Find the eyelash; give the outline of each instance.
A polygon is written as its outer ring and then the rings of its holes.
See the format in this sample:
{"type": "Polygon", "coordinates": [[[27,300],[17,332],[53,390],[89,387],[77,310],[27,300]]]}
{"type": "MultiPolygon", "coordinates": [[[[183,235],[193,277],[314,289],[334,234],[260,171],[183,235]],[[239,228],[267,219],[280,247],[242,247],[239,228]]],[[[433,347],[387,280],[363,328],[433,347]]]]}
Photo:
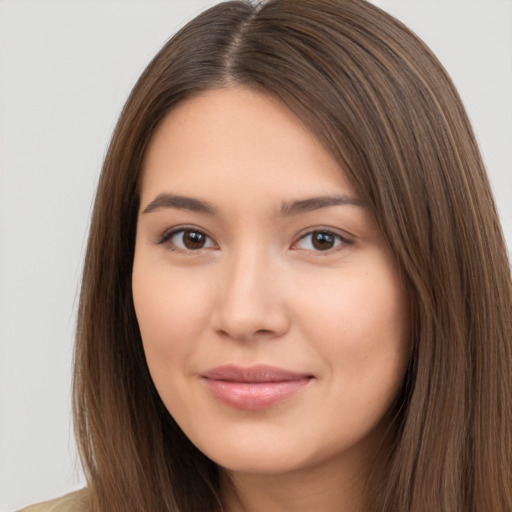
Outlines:
{"type": "MultiPolygon", "coordinates": [[[[162,245],[167,244],[170,250],[186,252],[197,252],[204,249],[218,248],[218,246],[210,236],[202,230],[194,227],[180,227],[166,232],[157,243],[162,245]],[[198,235],[205,238],[211,245],[198,247],[194,249],[190,248],[177,246],[172,240],[175,236],[180,234],[184,237],[187,233],[198,235]]],[[[313,229],[303,234],[292,244],[291,249],[296,250],[301,250],[300,248],[296,247],[300,242],[316,235],[321,235],[334,240],[335,245],[324,250],[320,249],[308,248],[302,250],[309,250],[316,253],[326,255],[339,251],[343,247],[351,244],[351,242],[339,234],[329,229],[313,229]]],[[[314,245],[314,239],[309,245],[314,245]]],[[[183,242],[183,238],[180,240],[183,242]]]]}
{"type": "MultiPolygon", "coordinates": [[[[345,246],[349,245],[352,243],[342,236],[340,234],[328,229],[320,229],[311,230],[301,236],[297,241],[293,243],[292,248],[293,249],[302,241],[309,237],[313,237],[316,235],[322,235],[334,240],[335,246],[322,250],[317,248],[318,250],[312,248],[302,249],[305,250],[310,250],[316,253],[327,255],[340,250],[345,246]]],[[[310,245],[314,245],[314,239],[312,239],[310,245]]]]}
{"type": "Polygon", "coordinates": [[[212,247],[200,247],[196,249],[192,249],[185,247],[176,247],[176,243],[172,243],[172,239],[177,235],[181,233],[183,237],[187,233],[191,234],[192,233],[205,237],[208,240],[212,242],[212,246],[216,246],[211,237],[206,233],[202,230],[197,228],[191,227],[182,227],[173,229],[163,234],[162,238],[156,243],[161,244],[167,244],[171,250],[177,251],[190,252],[195,252],[202,249],[208,249],[212,247]]]}

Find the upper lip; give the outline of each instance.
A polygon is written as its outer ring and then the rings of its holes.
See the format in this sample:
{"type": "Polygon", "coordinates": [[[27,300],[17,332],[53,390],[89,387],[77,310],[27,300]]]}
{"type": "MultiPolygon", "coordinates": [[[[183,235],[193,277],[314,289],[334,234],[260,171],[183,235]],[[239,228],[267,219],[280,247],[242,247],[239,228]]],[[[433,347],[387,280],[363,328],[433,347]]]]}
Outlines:
{"type": "Polygon", "coordinates": [[[291,371],[277,367],[264,365],[258,365],[247,367],[243,367],[229,364],[213,368],[201,374],[201,377],[208,379],[235,382],[259,383],[260,382],[279,382],[299,380],[313,377],[312,374],[291,371]]]}

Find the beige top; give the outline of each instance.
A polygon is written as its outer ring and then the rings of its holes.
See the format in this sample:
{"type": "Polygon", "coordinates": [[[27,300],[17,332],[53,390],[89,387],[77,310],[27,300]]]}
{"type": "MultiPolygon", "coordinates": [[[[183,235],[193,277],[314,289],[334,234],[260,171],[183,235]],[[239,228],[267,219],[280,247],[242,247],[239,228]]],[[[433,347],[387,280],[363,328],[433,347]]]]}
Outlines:
{"type": "Polygon", "coordinates": [[[82,489],[56,499],[29,506],[18,512],[86,512],[87,494],[87,489],[82,489]]]}

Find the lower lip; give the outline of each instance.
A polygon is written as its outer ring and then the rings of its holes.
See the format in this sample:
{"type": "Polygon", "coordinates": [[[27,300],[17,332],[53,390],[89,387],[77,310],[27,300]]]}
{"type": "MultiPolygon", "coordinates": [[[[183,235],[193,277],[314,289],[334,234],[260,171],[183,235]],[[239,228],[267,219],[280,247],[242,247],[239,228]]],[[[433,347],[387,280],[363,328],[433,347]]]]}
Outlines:
{"type": "Polygon", "coordinates": [[[289,398],[297,393],[310,383],[311,379],[307,377],[295,380],[275,382],[240,382],[209,379],[204,380],[209,389],[216,398],[228,406],[239,409],[250,410],[258,410],[270,407],[289,398]]]}

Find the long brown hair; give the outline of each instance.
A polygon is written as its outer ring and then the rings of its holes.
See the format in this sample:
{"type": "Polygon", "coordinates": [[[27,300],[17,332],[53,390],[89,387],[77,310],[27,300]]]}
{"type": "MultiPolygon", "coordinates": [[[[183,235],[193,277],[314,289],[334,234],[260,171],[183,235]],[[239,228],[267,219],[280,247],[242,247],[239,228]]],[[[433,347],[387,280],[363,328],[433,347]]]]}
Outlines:
{"type": "Polygon", "coordinates": [[[371,489],[367,510],[386,512],[501,512],[512,509],[512,289],[510,267],[489,184],[468,118],[450,78],[428,48],[401,23],[363,0],[272,0],[256,4],[244,1],[225,2],[201,14],[174,36],[151,62],[132,91],[114,132],[99,184],[90,231],[79,310],[75,361],[74,410],[77,438],[89,486],[91,509],[98,512],[141,511],[221,512],[219,468],[191,444],[164,407],[154,387],[147,368],[132,301],[131,278],[138,202],[137,183],[145,149],[160,120],[178,103],[206,89],[234,85],[260,89],[280,98],[305,123],[340,163],[377,222],[394,255],[408,288],[413,312],[413,348],[408,372],[396,403],[394,437],[384,474],[371,489]]]}

